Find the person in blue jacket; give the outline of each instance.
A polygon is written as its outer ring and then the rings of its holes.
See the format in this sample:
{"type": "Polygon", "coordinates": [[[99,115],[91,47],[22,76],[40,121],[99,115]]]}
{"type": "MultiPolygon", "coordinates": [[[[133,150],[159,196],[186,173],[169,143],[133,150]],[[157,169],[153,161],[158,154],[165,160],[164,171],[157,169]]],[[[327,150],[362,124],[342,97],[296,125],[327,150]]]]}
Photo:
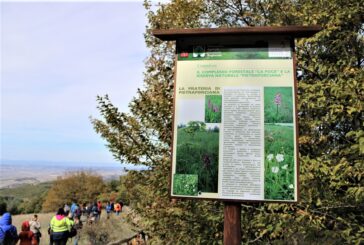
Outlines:
{"type": "Polygon", "coordinates": [[[70,212],[71,210],[71,216],[73,219],[76,209],[77,211],[78,205],[73,201],[71,205],[70,212]]]}
{"type": "Polygon", "coordinates": [[[0,219],[0,245],[11,245],[16,244],[19,238],[18,238],[16,226],[12,225],[12,221],[11,214],[7,212],[8,213],[4,213],[2,217],[0,219]]]}

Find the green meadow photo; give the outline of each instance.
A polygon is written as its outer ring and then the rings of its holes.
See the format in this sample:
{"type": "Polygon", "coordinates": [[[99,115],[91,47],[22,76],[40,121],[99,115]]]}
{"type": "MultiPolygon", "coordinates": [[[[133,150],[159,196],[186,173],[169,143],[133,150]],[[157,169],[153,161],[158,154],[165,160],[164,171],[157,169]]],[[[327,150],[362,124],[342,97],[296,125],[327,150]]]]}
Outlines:
{"type": "Polygon", "coordinates": [[[221,118],[222,100],[222,96],[220,95],[207,95],[205,98],[205,122],[208,123],[221,123],[221,118]]]}
{"type": "Polygon", "coordinates": [[[176,174],[174,175],[173,184],[173,195],[178,195],[197,196],[198,192],[198,177],[197,175],[189,174],[176,174]]]}
{"type": "Polygon", "coordinates": [[[177,139],[176,170],[176,174],[181,175],[194,175],[198,176],[198,191],[203,192],[216,193],[218,188],[218,164],[219,142],[219,127],[210,128],[206,128],[206,124],[204,122],[196,121],[191,121],[184,125],[179,125],[177,139]]]}
{"type": "Polygon", "coordinates": [[[265,165],[265,182],[264,186],[265,192],[265,199],[276,200],[294,200],[295,181],[294,176],[295,176],[294,157],[294,129],[293,125],[281,125],[265,124],[265,128],[264,132],[265,136],[265,157],[264,161],[265,165]]]}
{"type": "Polygon", "coordinates": [[[264,123],[293,123],[293,104],[292,87],[264,87],[264,123]]]}

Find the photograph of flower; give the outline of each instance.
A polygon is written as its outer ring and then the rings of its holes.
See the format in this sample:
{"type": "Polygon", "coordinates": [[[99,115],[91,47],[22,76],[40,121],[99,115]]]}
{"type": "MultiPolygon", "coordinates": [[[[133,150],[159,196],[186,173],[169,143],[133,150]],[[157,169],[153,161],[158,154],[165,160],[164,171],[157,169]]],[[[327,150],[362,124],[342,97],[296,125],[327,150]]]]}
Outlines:
{"type": "Polygon", "coordinates": [[[265,125],[265,175],[265,199],[278,200],[294,200],[294,178],[295,174],[294,161],[294,147],[293,126],[269,125],[265,125]]]}
{"type": "Polygon", "coordinates": [[[176,174],[174,175],[173,186],[173,194],[178,195],[197,196],[198,192],[197,189],[199,188],[197,187],[198,181],[198,177],[197,175],[185,174],[176,174]]]}
{"type": "Polygon", "coordinates": [[[264,146],[265,157],[264,161],[265,167],[265,183],[264,187],[265,193],[265,199],[274,200],[294,200],[295,186],[294,145],[293,107],[292,88],[290,87],[264,87],[264,109],[265,121],[264,128],[265,148],[264,146]]]}
{"type": "Polygon", "coordinates": [[[218,187],[218,165],[219,143],[219,129],[216,125],[214,128],[207,128],[205,123],[200,121],[189,121],[186,126],[182,124],[178,126],[177,138],[178,140],[176,152],[176,169],[175,173],[178,175],[194,175],[198,176],[198,182],[197,191],[202,192],[217,193],[218,187]]]}
{"type": "Polygon", "coordinates": [[[221,123],[221,116],[222,100],[222,96],[220,95],[208,95],[206,96],[205,97],[205,122],[208,123],[221,123]]]}
{"type": "Polygon", "coordinates": [[[264,123],[293,123],[293,104],[292,87],[264,87],[264,123]]]}

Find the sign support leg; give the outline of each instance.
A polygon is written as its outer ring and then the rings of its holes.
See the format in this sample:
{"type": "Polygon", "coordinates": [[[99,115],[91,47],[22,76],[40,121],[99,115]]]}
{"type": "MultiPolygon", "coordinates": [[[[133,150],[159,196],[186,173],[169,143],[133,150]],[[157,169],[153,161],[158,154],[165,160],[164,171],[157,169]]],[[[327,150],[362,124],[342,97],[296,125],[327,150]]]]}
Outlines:
{"type": "Polygon", "coordinates": [[[239,203],[229,202],[225,202],[224,211],[224,245],[241,245],[241,204],[239,203]]]}

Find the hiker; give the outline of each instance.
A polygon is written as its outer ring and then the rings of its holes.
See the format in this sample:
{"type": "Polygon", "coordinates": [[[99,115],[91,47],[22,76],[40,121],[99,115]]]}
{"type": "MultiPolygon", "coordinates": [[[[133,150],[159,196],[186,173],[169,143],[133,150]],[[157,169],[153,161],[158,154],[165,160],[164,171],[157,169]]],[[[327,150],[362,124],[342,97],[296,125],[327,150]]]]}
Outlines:
{"type": "Polygon", "coordinates": [[[82,214],[81,208],[78,206],[75,211],[74,213],[74,217],[77,217],[79,220],[82,214]]]}
{"type": "Polygon", "coordinates": [[[92,212],[91,209],[92,211],[92,203],[90,203],[86,206],[85,210],[86,209],[87,216],[90,217],[92,212]]]}
{"type": "Polygon", "coordinates": [[[12,221],[11,214],[7,212],[5,213],[4,213],[0,220],[0,245],[12,245],[16,244],[18,240],[18,236],[16,227],[13,224],[12,226],[12,221]]]}
{"type": "Polygon", "coordinates": [[[91,208],[91,212],[89,218],[88,224],[91,224],[98,221],[99,217],[98,218],[99,214],[98,207],[97,208],[97,203],[95,202],[91,208]]]}
{"type": "Polygon", "coordinates": [[[132,240],[128,242],[128,245],[145,245],[145,241],[142,238],[141,234],[139,232],[132,240]]]}
{"type": "Polygon", "coordinates": [[[120,207],[120,211],[121,213],[124,205],[122,201],[121,200],[119,201],[120,207]]]}
{"type": "Polygon", "coordinates": [[[69,212],[70,210],[70,208],[67,204],[67,202],[64,206],[63,210],[65,211],[63,212],[69,212]]]}
{"type": "Polygon", "coordinates": [[[110,202],[107,202],[106,207],[105,207],[107,215],[107,219],[111,218],[110,217],[110,215],[111,211],[112,211],[110,202]]]}
{"type": "Polygon", "coordinates": [[[78,209],[78,207],[77,203],[73,202],[72,202],[70,210],[71,214],[71,218],[73,218],[77,209],[78,209]]]}
{"type": "Polygon", "coordinates": [[[40,239],[41,235],[42,235],[40,231],[41,227],[40,222],[38,220],[38,215],[36,214],[34,214],[34,217],[32,219],[29,223],[30,227],[30,231],[32,231],[34,233],[35,239],[37,242],[38,245],[40,243],[40,239]]]}
{"type": "Polygon", "coordinates": [[[50,233],[51,244],[60,245],[66,245],[68,239],[69,231],[70,231],[73,224],[73,221],[72,221],[67,217],[63,208],[60,208],[57,212],[57,214],[51,219],[50,224],[50,229],[51,229],[50,233]]]}
{"type": "Polygon", "coordinates": [[[114,203],[114,208],[116,215],[120,215],[119,214],[121,210],[121,206],[120,203],[116,203],[115,205],[114,203]]]}
{"type": "Polygon", "coordinates": [[[94,203],[91,209],[91,212],[95,219],[93,220],[98,221],[99,219],[99,209],[97,203],[98,202],[94,202],[94,203]]]}
{"type": "Polygon", "coordinates": [[[19,234],[19,241],[20,241],[19,245],[38,245],[38,243],[33,232],[30,230],[30,226],[29,221],[24,221],[22,224],[21,228],[21,232],[19,234]]]}
{"type": "Polygon", "coordinates": [[[85,203],[80,206],[81,215],[79,219],[83,222],[87,222],[88,216],[89,215],[87,211],[87,204],[85,203]]]}
{"type": "Polygon", "coordinates": [[[99,214],[98,216],[100,219],[102,210],[102,205],[101,201],[98,201],[97,204],[99,214]]]}
{"type": "Polygon", "coordinates": [[[80,238],[80,231],[78,230],[81,230],[83,226],[82,222],[76,215],[74,219],[74,223],[73,227],[76,229],[77,233],[74,238],[74,245],[78,245],[78,242],[80,238]]]}
{"type": "Polygon", "coordinates": [[[111,209],[114,213],[114,202],[112,200],[110,204],[111,205],[111,209]]]}

